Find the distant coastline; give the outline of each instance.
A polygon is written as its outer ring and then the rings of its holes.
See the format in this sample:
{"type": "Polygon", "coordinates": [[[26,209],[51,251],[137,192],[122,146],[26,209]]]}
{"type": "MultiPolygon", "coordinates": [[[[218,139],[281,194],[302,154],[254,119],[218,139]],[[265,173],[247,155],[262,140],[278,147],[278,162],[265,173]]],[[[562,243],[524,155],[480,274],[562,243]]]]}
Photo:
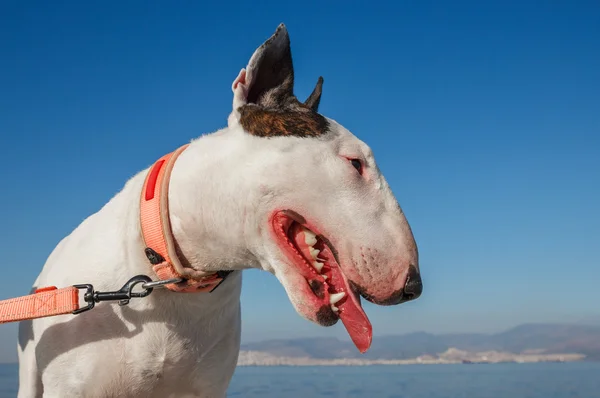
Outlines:
{"type": "Polygon", "coordinates": [[[406,334],[377,336],[367,353],[360,354],[351,341],[328,337],[284,338],[259,341],[242,344],[239,359],[239,366],[344,366],[437,364],[514,363],[600,361],[600,325],[558,324],[522,324],[501,332],[489,334],[479,333],[465,333],[435,334],[424,332],[415,332],[406,334]]]}
{"type": "Polygon", "coordinates": [[[348,358],[324,359],[318,358],[277,356],[266,352],[256,351],[239,351],[238,366],[345,366],[400,365],[431,364],[472,364],[515,363],[562,362],[585,361],[586,355],[574,353],[554,354],[543,354],[532,352],[526,352],[517,354],[513,353],[497,351],[472,352],[451,348],[444,352],[436,355],[423,355],[410,359],[370,359],[348,358]]]}

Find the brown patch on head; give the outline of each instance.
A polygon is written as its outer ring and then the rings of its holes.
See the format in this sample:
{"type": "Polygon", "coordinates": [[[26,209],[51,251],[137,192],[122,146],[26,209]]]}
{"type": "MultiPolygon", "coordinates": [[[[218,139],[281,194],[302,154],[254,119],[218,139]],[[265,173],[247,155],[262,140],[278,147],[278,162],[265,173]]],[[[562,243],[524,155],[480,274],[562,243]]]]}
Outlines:
{"type": "Polygon", "coordinates": [[[326,134],[328,130],[329,124],[324,117],[311,109],[299,103],[294,106],[287,106],[283,108],[266,108],[252,104],[248,104],[239,108],[240,116],[240,123],[247,132],[254,135],[262,137],[288,136],[305,137],[316,137],[326,134]]]}

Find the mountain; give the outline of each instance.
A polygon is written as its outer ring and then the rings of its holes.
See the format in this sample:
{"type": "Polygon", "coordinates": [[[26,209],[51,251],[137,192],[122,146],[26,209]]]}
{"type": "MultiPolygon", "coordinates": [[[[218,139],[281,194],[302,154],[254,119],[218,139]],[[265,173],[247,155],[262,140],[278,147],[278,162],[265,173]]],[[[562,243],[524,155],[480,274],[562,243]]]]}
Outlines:
{"type": "Polygon", "coordinates": [[[532,352],[548,354],[565,353],[585,354],[587,360],[600,360],[600,326],[569,324],[524,324],[500,333],[492,334],[467,333],[463,334],[433,334],[422,332],[391,336],[375,336],[370,350],[365,354],[359,354],[351,342],[330,338],[279,339],[260,342],[243,344],[241,349],[245,351],[258,351],[281,357],[305,357],[319,359],[357,358],[368,359],[409,359],[424,355],[435,355],[451,348],[470,351],[488,351],[492,350],[516,353],[532,352]]]}

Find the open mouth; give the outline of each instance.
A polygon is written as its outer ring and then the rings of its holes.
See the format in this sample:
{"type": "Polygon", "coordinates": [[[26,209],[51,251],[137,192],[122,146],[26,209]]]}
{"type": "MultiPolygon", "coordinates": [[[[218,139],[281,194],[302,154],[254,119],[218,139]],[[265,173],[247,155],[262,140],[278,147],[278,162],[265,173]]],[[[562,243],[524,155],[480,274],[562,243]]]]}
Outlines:
{"type": "Polygon", "coordinates": [[[372,337],[372,327],[368,318],[362,308],[359,294],[352,289],[350,281],[344,275],[335,254],[335,249],[331,245],[326,237],[322,236],[316,228],[310,225],[301,217],[289,212],[282,211],[275,214],[273,218],[274,232],[281,247],[293,263],[297,272],[302,275],[310,287],[306,294],[313,297],[305,297],[316,309],[316,321],[323,326],[331,326],[341,319],[353,342],[362,354],[370,348],[372,337]]]}

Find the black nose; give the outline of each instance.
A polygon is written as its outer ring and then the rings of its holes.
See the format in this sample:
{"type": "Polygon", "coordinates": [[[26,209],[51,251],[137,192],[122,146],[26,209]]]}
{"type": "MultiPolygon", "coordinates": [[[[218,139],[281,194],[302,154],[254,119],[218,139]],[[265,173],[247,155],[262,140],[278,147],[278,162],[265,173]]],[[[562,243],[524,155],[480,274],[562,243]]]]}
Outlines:
{"type": "Polygon", "coordinates": [[[391,294],[388,298],[383,299],[379,299],[367,293],[365,289],[355,284],[354,282],[350,281],[350,284],[353,290],[358,293],[367,300],[375,304],[386,306],[397,305],[409,301],[417,299],[421,295],[423,287],[422,286],[422,281],[419,272],[415,266],[409,265],[408,274],[404,287],[399,289],[391,294]]]}
{"type": "Polygon", "coordinates": [[[423,289],[422,280],[420,275],[417,269],[414,265],[410,265],[407,280],[404,287],[403,292],[403,301],[408,301],[417,299],[421,294],[423,289]]]}

